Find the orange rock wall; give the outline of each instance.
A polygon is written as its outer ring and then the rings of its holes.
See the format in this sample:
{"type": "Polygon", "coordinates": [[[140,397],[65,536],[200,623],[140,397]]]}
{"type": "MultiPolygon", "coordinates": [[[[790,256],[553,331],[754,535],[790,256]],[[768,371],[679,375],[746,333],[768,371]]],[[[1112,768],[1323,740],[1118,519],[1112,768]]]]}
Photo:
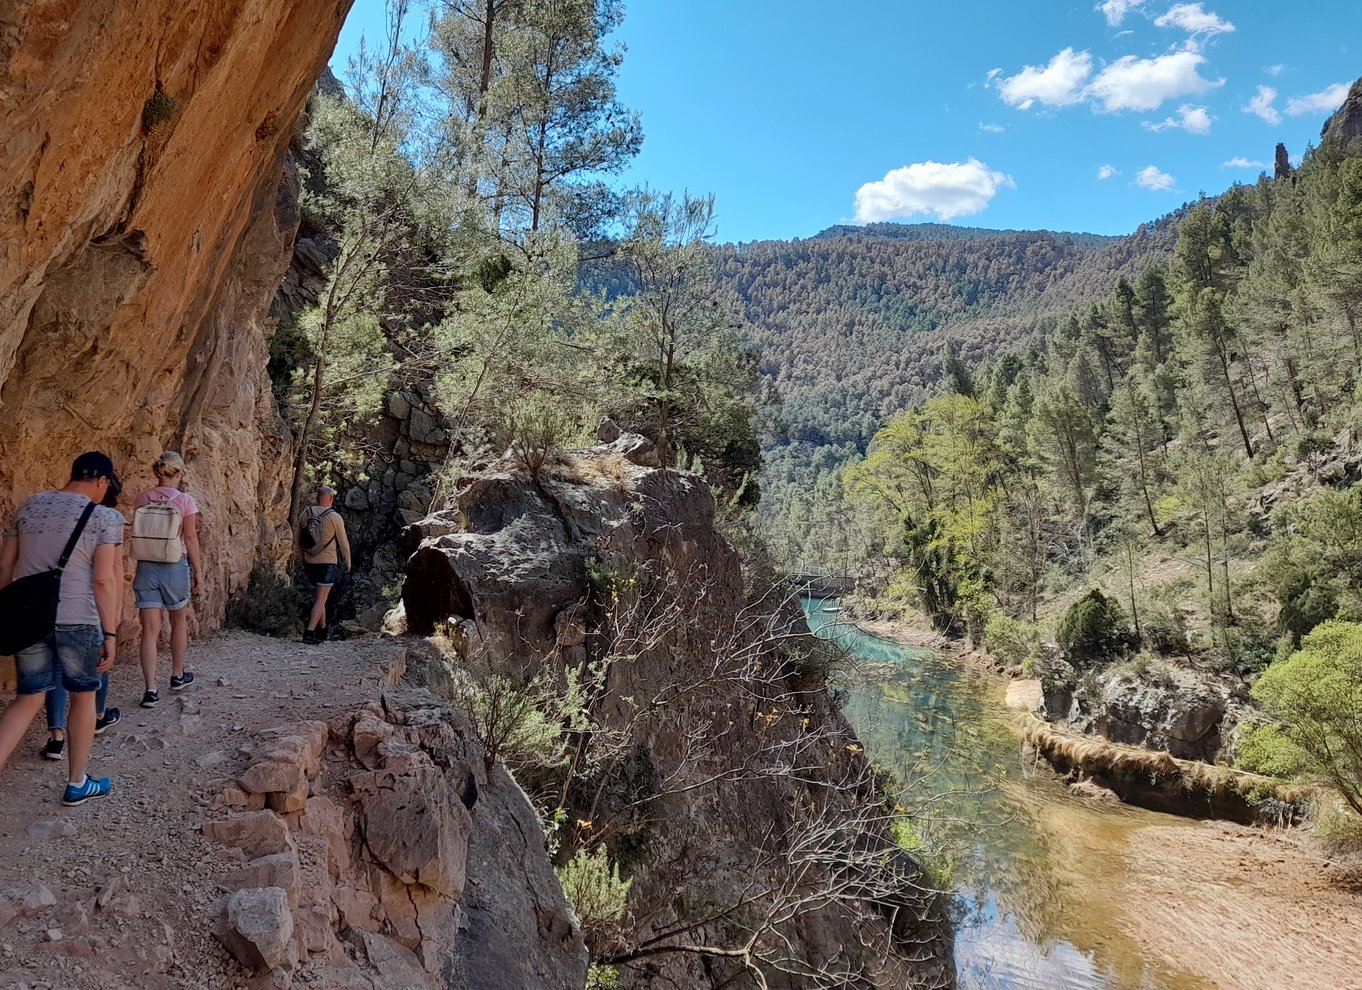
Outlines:
{"type": "Polygon", "coordinates": [[[266,371],[268,306],[287,266],[297,222],[297,180],[282,165],[298,113],[331,52],[351,0],[8,0],[0,5],[0,520],[7,524],[17,506],[31,491],[63,484],[72,457],[90,447],[109,452],[132,492],[152,484],[150,465],[162,448],[180,449],[187,457],[189,486],[202,505],[206,594],[197,611],[201,627],[219,623],[230,592],[243,584],[256,557],[281,558],[290,542],[286,514],[290,442],[274,407],[266,371]]]}

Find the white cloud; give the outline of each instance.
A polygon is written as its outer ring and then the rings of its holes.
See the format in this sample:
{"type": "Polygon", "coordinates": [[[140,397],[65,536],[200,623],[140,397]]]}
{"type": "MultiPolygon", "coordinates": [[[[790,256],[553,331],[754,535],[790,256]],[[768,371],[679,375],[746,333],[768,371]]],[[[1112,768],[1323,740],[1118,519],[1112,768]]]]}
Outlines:
{"type": "Polygon", "coordinates": [[[1088,51],[1076,52],[1071,48],[1065,48],[1053,57],[1045,67],[1026,65],[1018,74],[1002,79],[998,86],[1001,97],[1008,104],[1027,111],[1037,101],[1050,106],[1066,106],[1079,102],[1082,98],[1084,84],[1091,72],[1092,61],[1088,51]]]}
{"type": "Polygon", "coordinates": [[[1259,170],[1267,168],[1267,163],[1256,160],[1250,160],[1241,156],[1237,156],[1222,163],[1220,167],[1223,169],[1254,169],[1259,170]]]}
{"type": "Polygon", "coordinates": [[[1143,6],[1145,0],[1104,0],[1096,9],[1100,10],[1105,16],[1108,24],[1112,26],[1117,26],[1121,24],[1127,13],[1143,6]]]}
{"type": "Polygon", "coordinates": [[[1256,94],[1243,109],[1246,112],[1254,114],[1270,124],[1275,125],[1281,123],[1281,116],[1273,105],[1277,96],[1277,91],[1271,87],[1259,85],[1256,94]]]}
{"type": "Polygon", "coordinates": [[[1172,190],[1177,182],[1174,177],[1162,171],[1154,165],[1147,165],[1137,173],[1136,184],[1145,189],[1156,191],[1172,190]]]}
{"type": "Polygon", "coordinates": [[[1178,109],[1178,117],[1169,117],[1158,123],[1144,122],[1143,126],[1152,131],[1159,131],[1169,129],[1182,129],[1194,134],[1205,134],[1209,133],[1213,119],[1205,107],[1183,104],[1178,109]]]}
{"type": "Polygon", "coordinates": [[[1268,66],[1264,66],[1264,70],[1267,74],[1275,77],[1281,75],[1286,68],[1284,64],[1279,63],[1268,66]]]}
{"type": "Polygon", "coordinates": [[[1339,107],[1347,96],[1349,86],[1345,83],[1337,83],[1315,93],[1288,99],[1284,111],[1289,115],[1296,116],[1312,113],[1331,113],[1339,107]]]}
{"type": "Polygon", "coordinates": [[[855,193],[855,219],[860,222],[874,222],[920,214],[929,214],[942,221],[978,213],[984,209],[1002,187],[1016,188],[1011,176],[992,170],[976,159],[971,158],[962,163],[919,162],[891,170],[883,179],[866,183],[855,193]]]}
{"type": "Polygon", "coordinates": [[[1097,178],[1104,181],[1114,177],[1120,175],[1120,170],[1109,164],[1104,164],[1099,167],[1097,178]]]}
{"type": "Polygon", "coordinates": [[[1101,101],[1103,109],[1109,112],[1124,110],[1146,111],[1155,109],[1167,100],[1183,96],[1202,93],[1223,85],[1224,79],[1212,81],[1201,76],[1197,70],[1205,63],[1205,57],[1193,51],[1181,51],[1148,59],[1125,56],[1105,67],[1087,88],[1086,93],[1101,101]]]}
{"type": "Polygon", "coordinates": [[[1202,3],[1177,3],[1164,14],[1154,20],[1157,27],[1178,27],[1193,35],[1200,34],[1212,35],[1232,32],[1236,30],[1234,25],[1215,14],[1204,10],[1202,3]]]}
{"type": "Polygon", "coordinates": [[[1005,132],[1006,128],[1004,125],[990,122],[984,122],[980,121],[977,128],[982,132],[998,134],[1005,132]]]}

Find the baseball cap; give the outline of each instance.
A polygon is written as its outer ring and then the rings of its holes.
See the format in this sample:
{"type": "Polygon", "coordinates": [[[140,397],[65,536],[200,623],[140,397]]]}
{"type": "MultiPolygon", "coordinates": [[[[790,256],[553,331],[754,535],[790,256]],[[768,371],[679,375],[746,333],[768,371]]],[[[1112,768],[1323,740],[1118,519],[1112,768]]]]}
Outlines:
{"type": "Polygon", "coordinates": [[[329,484],[323,484],[317,487],[318,494],[333,495],[333,496],[337,494],[337,489],[329,484]]]}
{"type": "Polygon", "coordinates": [[[97,451],[88,451],[78,456],[72,463],[71,478],[78,480],[93,480],[103,477],[109,480],[111,491],[116,495],[121,493],[122,486],[118,480],[111,459],[106,455],[97,451]]]}

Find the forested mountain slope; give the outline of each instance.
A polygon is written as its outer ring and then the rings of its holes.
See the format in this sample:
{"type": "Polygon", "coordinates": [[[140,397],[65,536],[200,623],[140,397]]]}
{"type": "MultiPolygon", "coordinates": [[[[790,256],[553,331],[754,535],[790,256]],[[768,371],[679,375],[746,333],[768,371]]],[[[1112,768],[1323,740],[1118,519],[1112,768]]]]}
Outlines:
{"type": "Polygon", "coordinates": [[[777,384],[782,399],[773,444],[867,442],[883,417],[908,407],[939,379],[948,342],[959,343],[963,356],[973,361],[1025,340],[1031,331],[1050,326],[1076,307],[1102,299],[1120,274],[1132,280],[1147,263],[1170,255],[1175,224],[1171,216],[1120,239],[1046,232],[983,231],[937,225],[875,225],[866,229],[836,228],[809,240],[728,246],[721,250],[721,272],[739,296],[739,312],[763,353],[763,372],[777,384]]]}
{"type": "Polygon", "coordinates": [[[806,240],[727,245],[719,249],[721,277],[736,295],[736,311],[762,355],[762,376],[775,385],[779,401],[768,411],[762,511],[774,529],[811,508],[815,487],[833,483],[832,471],[864,450],[883,420],[918,403],[938,388],[951,350],[973,365],[1001,351],[1026,349],[1037,334],[1052,330],[1062,318],[1107,296],[1119,276],[1133,282],[1146,266],[1170,259],[1178,221],[1185,208],[1122,237],[1037,231],[993,231],[936,224],[836,226],[806,240]]]}

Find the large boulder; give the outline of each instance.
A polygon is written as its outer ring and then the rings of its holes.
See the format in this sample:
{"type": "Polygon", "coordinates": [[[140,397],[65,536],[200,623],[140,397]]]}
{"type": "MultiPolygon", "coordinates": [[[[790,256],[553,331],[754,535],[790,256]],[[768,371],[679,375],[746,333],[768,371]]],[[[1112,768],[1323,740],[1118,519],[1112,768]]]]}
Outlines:
{"type": "Polygon", "coordinates": [[[293,940],[293,920],[286,892],[278,887],[241,889],[224,897],[218,904],[214,933],[241,964],[254,972],[266,972],[279,968],[291,969],[297,964],[297,952],[293,940]]]}
{"type": "Polygon", "coordinates": [[[1243,684],[1182,668],[1161,669],[1153,674],[1117,669],[1098,676],[1096,693],[1078,691],[1074,695],[1068,722],[1079,731],[1096,734],[1118,743],[1167,751],[1177,758],[1214,762],[1222,746],[1222,725],[1229,710],[1243,691],[1243,684]]]}

